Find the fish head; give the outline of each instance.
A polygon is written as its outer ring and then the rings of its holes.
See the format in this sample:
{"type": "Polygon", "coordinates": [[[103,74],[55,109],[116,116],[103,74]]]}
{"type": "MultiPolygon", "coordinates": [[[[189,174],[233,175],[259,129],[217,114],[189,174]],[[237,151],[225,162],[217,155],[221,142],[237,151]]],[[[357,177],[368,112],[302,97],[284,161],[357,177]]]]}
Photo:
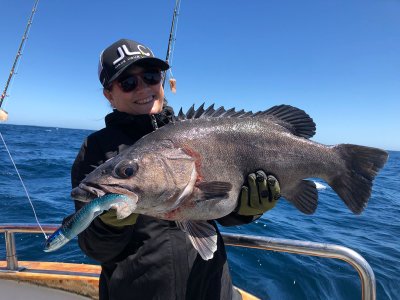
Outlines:
{"type": "Polygon", "coordinates": [[[62,228],[60,228],[54,232],[50,237],[48,237],[44,245],[44,249],[42,249],[46,252],[51,252],[56,250],[60,248],[66,244],[70,239],[64,236],[62,228]]]}
{"type": "Polygon", "coordinates": [[[135,212],[140,213],[145,213],[150,210],[155,214],[166,212],[177,206],[183,197],[191,193],[197,178],[195,159],[188,154],[182,149],[174,146],[173,142],[169,140],[164,140],[153,144],[137,147],[133,146],[101,165],[92,172],[82,181],[80,185],[71,192],[72,198],[86,202],[109,193],[122,194],[137,199],[137,207],[135,212]]]}

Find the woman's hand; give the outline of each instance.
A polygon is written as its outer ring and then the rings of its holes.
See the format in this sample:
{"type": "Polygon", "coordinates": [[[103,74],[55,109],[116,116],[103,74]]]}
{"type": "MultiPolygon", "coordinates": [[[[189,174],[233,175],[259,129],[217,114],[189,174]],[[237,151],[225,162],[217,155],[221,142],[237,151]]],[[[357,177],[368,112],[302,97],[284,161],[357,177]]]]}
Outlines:
{"type": "Polygon", "coordinates": [[[253,216],[260,215],[267,211],[271,209],[275,206],[277,201],[281,197],[280,190],[280,186],[278,180],[272,175],[267,176],[265,172],[261,170],[254,173],[250,173],[247,178],[247,185],[243,185],[241,191],[239,198],[239,202],[235,212],[240,215],[249,216],[253,216]]]}

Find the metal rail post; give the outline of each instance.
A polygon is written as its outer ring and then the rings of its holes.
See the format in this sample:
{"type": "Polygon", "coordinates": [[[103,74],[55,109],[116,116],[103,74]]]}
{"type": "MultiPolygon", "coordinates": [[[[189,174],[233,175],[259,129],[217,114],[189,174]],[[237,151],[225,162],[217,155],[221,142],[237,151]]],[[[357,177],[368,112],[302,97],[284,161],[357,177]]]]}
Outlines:
{"type": "Polygon", "coordinates": [[[13,271],[17,271],[18,269],[18,262],[16,252],[15,241],[14,234],[13,232],[5,231],[6,254],[7,268],[8,269],[13,271]]]}

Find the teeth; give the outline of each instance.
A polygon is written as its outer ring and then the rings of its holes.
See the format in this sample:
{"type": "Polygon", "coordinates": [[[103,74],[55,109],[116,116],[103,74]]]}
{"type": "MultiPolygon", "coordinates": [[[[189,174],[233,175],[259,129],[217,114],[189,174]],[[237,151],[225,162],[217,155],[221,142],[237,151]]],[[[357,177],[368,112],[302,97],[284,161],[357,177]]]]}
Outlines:
{"type": "Polygon", "coordinates": [[[134,102],[137,104],[145,104],[153,101],[154,97],[155,96],[151,96],[143,99],[137,100],[134,102]]]}

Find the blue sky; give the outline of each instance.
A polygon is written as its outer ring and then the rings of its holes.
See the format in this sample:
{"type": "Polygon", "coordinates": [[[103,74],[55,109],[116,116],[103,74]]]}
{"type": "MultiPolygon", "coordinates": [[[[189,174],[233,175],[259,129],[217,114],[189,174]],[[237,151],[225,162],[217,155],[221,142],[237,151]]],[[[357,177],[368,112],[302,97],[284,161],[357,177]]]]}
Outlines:
{"type": "MultiPolygon", "coordinates": [[[[256,111],[278,104],[289,104],[305,110],[317,123],[317,133],[313,140],[326,144],[351,143],[373,146],[391,150],[400,150],[400,100],[400,0],[346,0],[338,1],[259,0],[247,1],[225,0],[215,1],[209,0],[195,1],[181,0],[181,9],[178,24],[172,72],[177,80],[177,94],[165,91],[169,102],[176,110],[203,103],[256,111]]],[[[8,123],[72,128],[99,129],[103,127],[104,117],[111,109],[103,95],[97,76],[98,54],[108,45],[121,38],[130,38],[141,42],[150,47],[157,56],[165,58],[175,0],[151,1],[79,1],[41,0],[18,70],[3,107],[10,114],[8,123]]],[[[34,1],[22,0],[1,0],[0,5],[2,16],[0,20],[0,89],[4,87],[34,1]]]]}

